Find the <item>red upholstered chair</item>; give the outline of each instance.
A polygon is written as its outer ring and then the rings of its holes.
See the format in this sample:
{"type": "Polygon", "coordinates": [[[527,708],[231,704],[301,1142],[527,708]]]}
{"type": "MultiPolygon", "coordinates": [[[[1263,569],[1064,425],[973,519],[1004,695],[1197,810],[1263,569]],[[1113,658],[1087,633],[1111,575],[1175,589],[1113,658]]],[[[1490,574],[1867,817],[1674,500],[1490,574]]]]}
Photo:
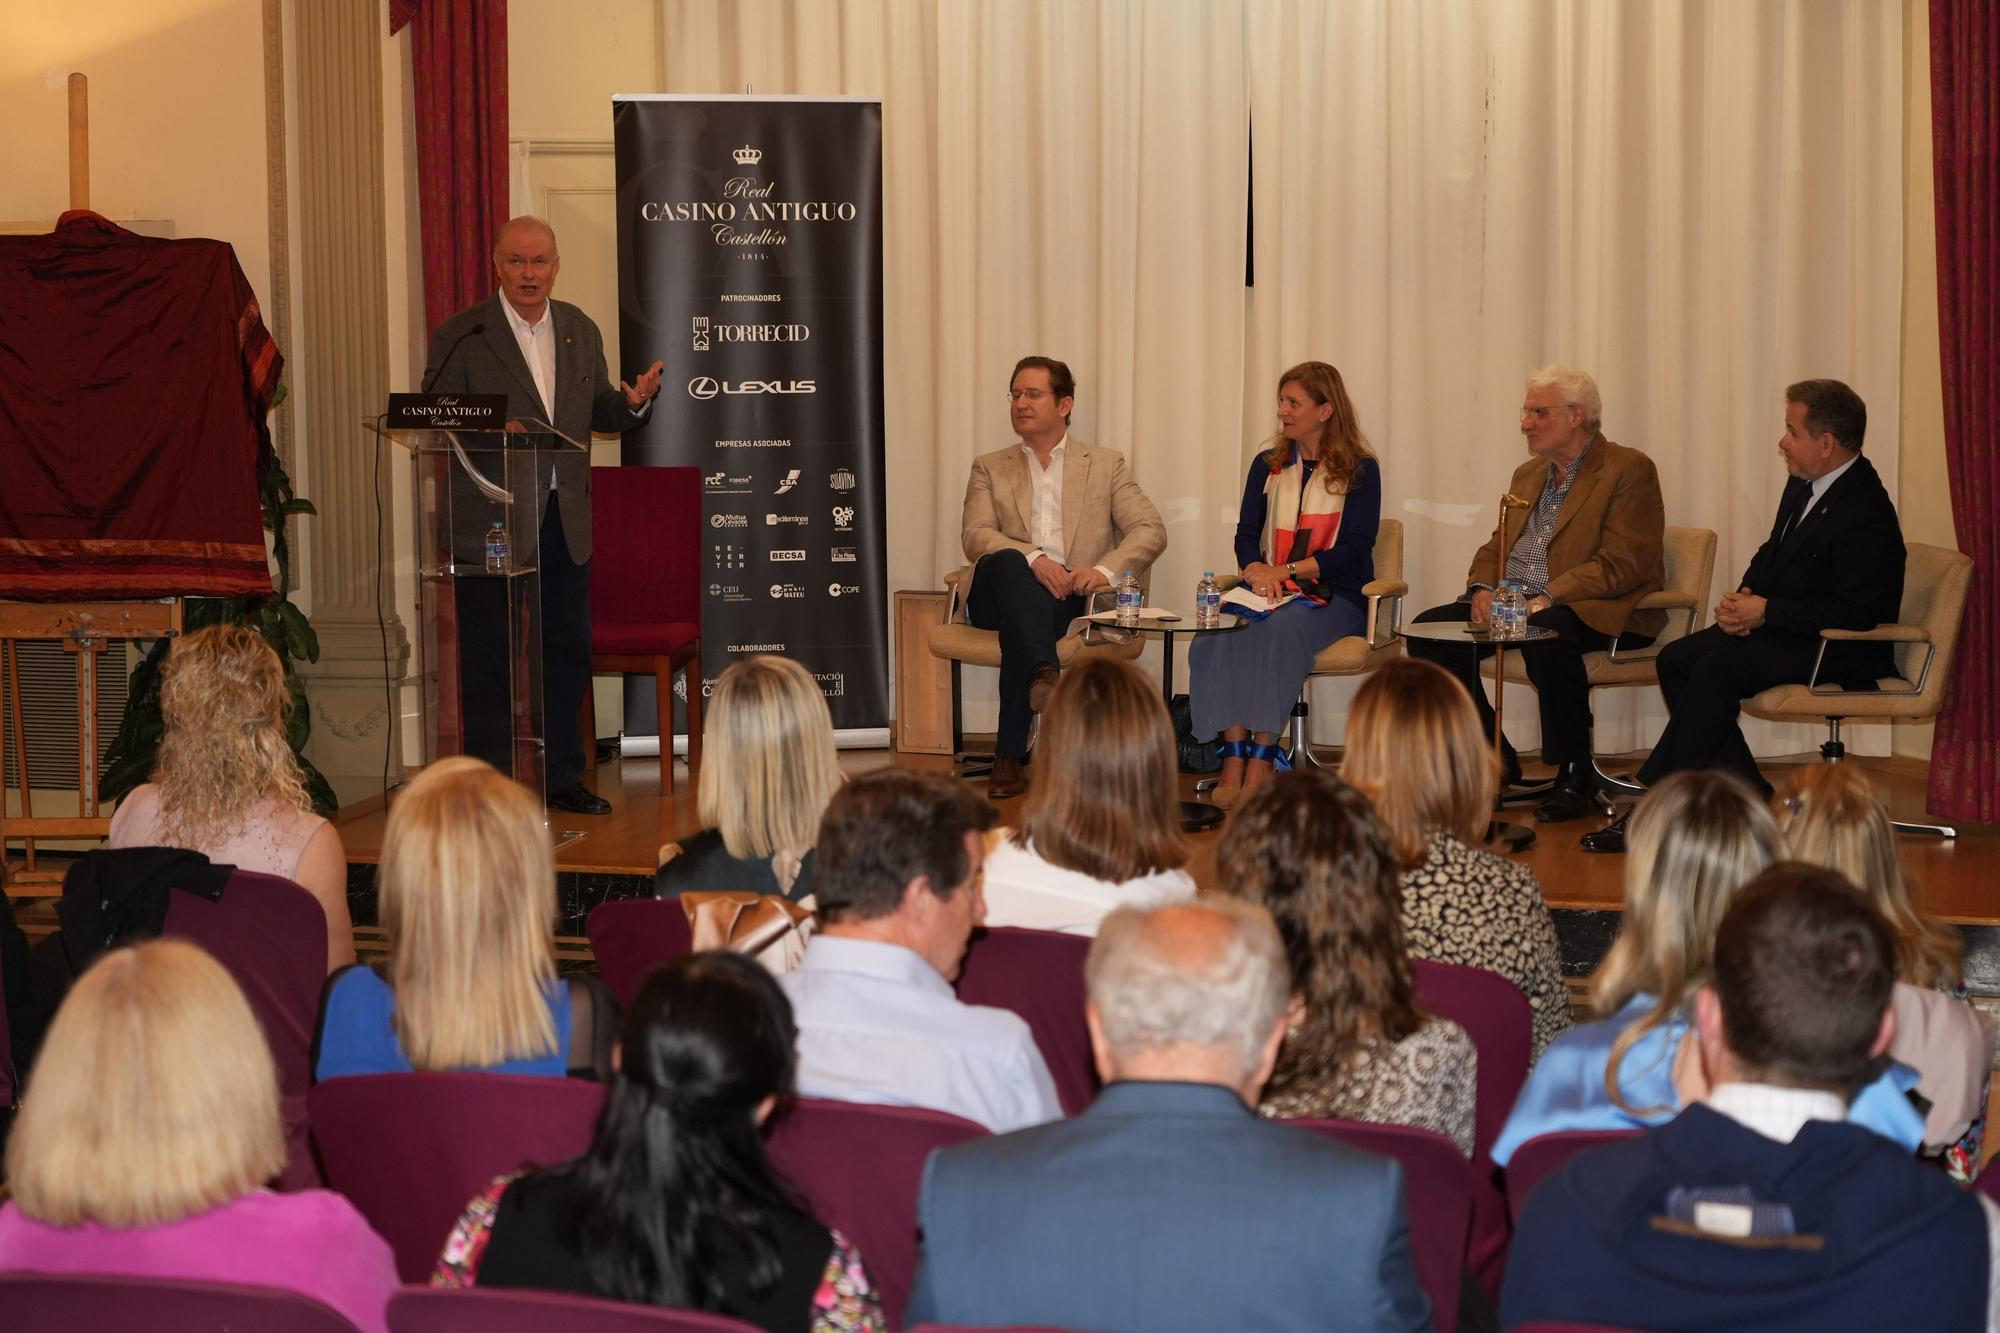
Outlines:
{"type": "Polygon", "coordinates": [[[656,966],[692,951],[692,932],[686,913],[678,901],[647,898],[608,900],[590,911],[585,925],[602,981],[622,1006],[630,1008],[645,977],[656,966]]]}
{"type": "MultiPolygon", "coordinates": [[[[679,672],[685,685],[690,775],[700,766],[702,685],[700,661],[702,492],[698,468],[630,466],[593,469],[592,674],[645,673],[655,676],[661,745],[659,760],[662,793],[673,792],[672,677],[679,672]]],[[[583,719],[585,738],[594,737],[594,698],[586,691],[583,719]]],[[[586,742],[586,762],[594,760],[595,744],[586,742]]]]}
{"type": "Polygon", "coordinates": [[[975,933],[956,984],[957,997],[967,1003],[1008,1009],[1026,1020],[1048,1067],[1066,1116],[1079,1114],[1089,1106],[1100,1086],[1084,1017],[1085,991],[1083,965],[1091,942],[1086,936],[1000,926],[975,933]]]}
{"type": "Polygon", "coordinates": [[[12,1333],[73,1333],[76,1329],[145,1330],[149,1333],[216,1333],[220,1330],[256,1330],[260,1333],[359,1333],[357,1326],[331,1308],[303,1295],[273,1288],[93,1275],[52,1275],[18,1272],[0,1274],[0,1326],[12,1333]]]}
{"type": "Polygon", "coordinates": [[[950,1324],[926,1323],[906,1328],[905,1333],[1085,1333],[1085,1331],[1073,1329],[1059,1329],[1049,1326],[1010,1325],[1002,1326],[983,1325],[977,1326],[950,1324]]]}
{"type": "Polygon", "coordinates": [[[427,1282],[446,1237],[469,1200],[496,1176],[571,1159],[588,1148],[605,1095],[604,1085],[581,1080],[478,1073],[403,1073],[334,1078],[313,1086],[309,1100],[313,1136],[330,1187],[346,1196],[392,1247],[403,1281],[427,1282]]]}
{"type": "Polygon", "coordinates": [[[1489,1295],[1497,1296],[1505,1266],[1511,1227],[1508,1210],[1489,1151],[1507,1119],[1528,1072],[1532,1047],[1532,1011],[1524,995],[1510,980],[1488,970],[1422,959],[1412,959],[1417,1003],[1459,1025],[1471,1038],[1478,1052],[1472,1192],[1472,1229],[1467,1266],[1489,1295]]]}
{"type": "Polygon", "coordinates": [[[1397,1160],[1404,1167],[1406,1200],[1413,1256],[1420,1280],[1430,1298],[1438,1333],[1454,1333],[1458,1325],[1460,1292],[1470,1231],[1472,1180],[1465,1157],[1449,1138],[1426,1129],[1337,1119],[1303,1119],[1284,1122],[1374,1154],[1397,1160]]]}
{"type": "Polygon", "coordinates": [[[243,990],[267,1037],[277,1068],[289,1157],[280,1188],[299,1189],[321,1184],[308,1142],[306,1097],[311,1081],[310,1051],[326,976],[326,913],[310,892],[286,878],[238,870],[231,875],[218,901],[211,902],[197,893],[176,891],[170,898],[163,934],[193,940],[222,963],[243,990]]]}
{"type": "Polygon", "coordinates": [[[472,1288],[466,1289],[407,1288],[391,1298],[387,1318],[392,1333],[539,1333],[559,1329],[566,1333],[756,1333],[756,1325],[723,1316],[595,1299],[571,1294],[521,1289],[472,1288]]]}
{"type": "Polygon", "coordinates": [[[1990,1160],[1975,1179],[1974,1188],[1988,1198],[2000,1204],[2000,1170],[1993,1167],[1990,1160]]]}
{"type": "Polygon", "coordinates": [[[1637,1137],[1643,1130],[1575,1131],[1553,1133],[1529,1139],[1517,1148],[1504,1172],[1507,1200],[1511,1217],[1517,1221],[1525,1202],[1536,1185],[1566,1164],[1573,1156],[1588,1149],[1637,1137]]]}
{"type": "Polygon", "coordinates": [[[951,1115],[922,1109],[854,1104],[800,1098],[773,1117],[765,1132],[770,1155],[778,1171],[805,1195],[819,1221],[844,1233],[860,1250],[892,1327],[898,1326],[914,1284],[918,1248],[917,1211],[924,1164],[933,1150],[986,1135],[984,1127],[951,1115]]]}

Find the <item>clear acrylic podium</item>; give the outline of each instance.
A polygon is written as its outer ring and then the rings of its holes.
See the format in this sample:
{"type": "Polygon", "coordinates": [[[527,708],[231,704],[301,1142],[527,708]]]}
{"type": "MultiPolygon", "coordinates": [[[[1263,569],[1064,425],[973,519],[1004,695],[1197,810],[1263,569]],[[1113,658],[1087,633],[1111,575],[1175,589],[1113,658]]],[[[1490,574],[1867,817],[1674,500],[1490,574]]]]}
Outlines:
{"type": "Polygon", "coordinates": [[[539,803],[546,800],[539,554],[540,508],[550,488],[556,455],[589,449],[537,420],[510,421],[505,431],[391,427],[384,416],[365,421],[366,428],[406,451],[410,459],[415,562],[420,727],[423,763],[456,754],[475,754],[527,786],[539,803]],[[497,524],[508,550],[505,561],[488,561],[488,538],[497,524]]]}

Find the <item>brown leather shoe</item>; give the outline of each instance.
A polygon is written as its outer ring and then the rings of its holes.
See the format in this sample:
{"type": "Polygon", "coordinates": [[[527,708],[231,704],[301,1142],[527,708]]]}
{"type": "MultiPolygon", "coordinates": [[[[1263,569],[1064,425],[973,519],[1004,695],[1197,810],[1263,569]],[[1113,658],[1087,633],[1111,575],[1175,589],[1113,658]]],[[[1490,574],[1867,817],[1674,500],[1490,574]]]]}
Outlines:
{"type": "Polygon", "coordinates": [[[995,757],[989,780],[987,794],[989,799],[998,800],[1013,798],[1021,795],[1025,790],[1027,784],[1022,762],[1019,758],[1004,756],[995,757]]]}
{"type": "Polygon", "coordinates": [[[1028,697],[1028,705],[1031,712],[1039,714],[1046,709],[1050,696],[1060,677],[1060,668],[1052,664],[1043,664],[1037,668],[1031,681],[1028,697]]]}

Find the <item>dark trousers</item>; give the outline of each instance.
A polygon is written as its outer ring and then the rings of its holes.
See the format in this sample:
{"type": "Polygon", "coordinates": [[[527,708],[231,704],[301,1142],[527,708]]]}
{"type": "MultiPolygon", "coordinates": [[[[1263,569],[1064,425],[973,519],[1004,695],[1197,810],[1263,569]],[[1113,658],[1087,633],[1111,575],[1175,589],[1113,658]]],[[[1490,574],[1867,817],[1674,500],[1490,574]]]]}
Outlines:
{"type": "Polygon", "coordinates": [[[1027,697],[1037,667],[1058,664],[1057,643],[1072,619],[1084,612],[1085,596],[1055,597],[1037,580],[1023,553],[1010,549],[986,555],[977,564],[967,605],[968,621],[976,627],[999,632],[1001,646],[998,729],[994,751],[997,756],[1018,758],[1026,756],[1032,718],[1027,697]]]}
{"type": "Polygon", "coordinates": [[[1713,625],[1668,645],[1657,659],[1660,686],[1670,713],[1668,724],[1637,777],[1650,787],[1676,771],[1718,769],[1738,773],[1760,792],[1770,791],[1739,728],[1740,701],[1775,685],[1808,681],[1819,646],[1819,640],[1758,630],[1739,638],[1713,625]]]}
{"type": "MultiPolygon", "coordinates": [[[[551,496],[544,511],[535,552],[540,574],[541,670],[546,787],[553,793],[579,780],[584,762],[579,714],[590,671],[589,565],[571,560],[557,504],[551,496]]],[[[472,576],[456,583],[461,655],[460,677],[466,752],[485,760],[504,773],[512,775],[514,726],[511,714],[507,652],[508,616],[521,614],[518,591],[508,586],[522,580],[472,576]]]]}
{"type": "MultiPolygon", "coordinates": [[[[1552,606],[1531,616],[1528,623],[1555,631],[1556,638],[1508,646],[1521,655],[1527,673],[1538,694],[1544,762],[1589,765],[1592,759],[1589,689],[1583,654],[1610,648],[1612,637],[1590,627],[1568,606],[1552,606]]],[[[1462,682],[1478,710],[1484,734],[1491,736],[1495,717],[1478,668],[1495,650],[1489,642],[1467,646],[1411,637],[1404,641],[1408,652],[1445,668],[1462,682]]],[[[1423,611],[1413,619],[1417,622],[1469,622],[1471,602],[1457,601],[1423,611]]],[[[1649,645],[1653,637],[1627,632],[1617,638],[1622,651],[1649,645]]]]}

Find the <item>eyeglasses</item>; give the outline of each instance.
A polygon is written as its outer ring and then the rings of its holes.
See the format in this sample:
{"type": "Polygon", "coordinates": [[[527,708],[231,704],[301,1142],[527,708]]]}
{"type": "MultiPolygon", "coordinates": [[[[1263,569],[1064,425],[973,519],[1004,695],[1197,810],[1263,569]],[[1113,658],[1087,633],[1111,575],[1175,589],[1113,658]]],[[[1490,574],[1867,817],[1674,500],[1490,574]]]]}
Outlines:
{"type": "Polygon", "coordinates": [[[1521,410],[1521,416],[1526,417],[1531,417],[1537,420],[1546,420],[1551,412],[1569,410],[1575,404],[1561,404],[1552,406],[1541,406],[1525,405],[1521,410]]]}
{"type": "Polygon", "coordinates": [[[1025,389],[1021,390],[1009,390],[1006,396],[1010,403],[1024,399],[1032,404],[1041,402],[1054,396],[1047,391],[1036,389],[1025,389]]]}

